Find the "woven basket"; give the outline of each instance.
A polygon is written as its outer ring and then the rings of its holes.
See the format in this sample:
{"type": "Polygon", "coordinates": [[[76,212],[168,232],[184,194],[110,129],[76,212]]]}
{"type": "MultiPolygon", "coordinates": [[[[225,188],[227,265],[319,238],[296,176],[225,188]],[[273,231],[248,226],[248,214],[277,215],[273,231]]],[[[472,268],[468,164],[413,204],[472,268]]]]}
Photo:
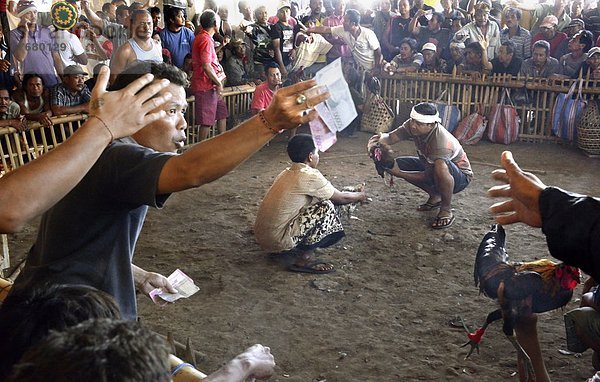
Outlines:
{"type": "Polygon", "coordinates": [[[600,108],[598,104],[599,100],[590,100],[587,107],[582,114],[577,126],[578,133],[577,140],[578,147],[584,151],[587,155],[594,156],[600,156],[600,108]]]}
{"type": "Polygon", "coordinates": [[[393,112],[391,109],[379,95],[370,93],[366,102],[361,123],[361,131],[371,132],[372,133],[387,132],[390,128],[395,117],[393,112]]]}

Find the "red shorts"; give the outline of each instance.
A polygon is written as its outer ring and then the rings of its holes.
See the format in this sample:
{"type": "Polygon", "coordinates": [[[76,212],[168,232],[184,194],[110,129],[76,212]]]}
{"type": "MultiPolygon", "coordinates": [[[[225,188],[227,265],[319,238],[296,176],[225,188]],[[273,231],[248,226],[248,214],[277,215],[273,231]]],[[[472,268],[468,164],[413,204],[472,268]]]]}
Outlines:
{"type": "Polygon", "coordinates": [[[214,125],[216,120],[226,119],[228,116],[228,111],[225,103],[222,98],[220,98],[216,90],[212,88],[212,90],[198,92],[194,93],[195,99],[195,113],[196,123],[201,125],[208,126],[214,125]]]}

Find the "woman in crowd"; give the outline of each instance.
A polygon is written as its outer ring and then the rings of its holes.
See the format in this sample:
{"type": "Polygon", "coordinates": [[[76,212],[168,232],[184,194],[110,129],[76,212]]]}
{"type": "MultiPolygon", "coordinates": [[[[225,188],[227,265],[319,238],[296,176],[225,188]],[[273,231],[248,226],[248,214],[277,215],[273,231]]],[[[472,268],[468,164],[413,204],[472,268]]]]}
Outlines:
{"type": "Polygon", "coordinates": [[[417,51],[417,40],[410,38],[404,38],[400,44],[400,53],[394,57],[390,63],[384,64],[384,70],[388,72],[399,72],[401,73],[414,72],[418,71],[423,63],[423,55],[417,51]]]}

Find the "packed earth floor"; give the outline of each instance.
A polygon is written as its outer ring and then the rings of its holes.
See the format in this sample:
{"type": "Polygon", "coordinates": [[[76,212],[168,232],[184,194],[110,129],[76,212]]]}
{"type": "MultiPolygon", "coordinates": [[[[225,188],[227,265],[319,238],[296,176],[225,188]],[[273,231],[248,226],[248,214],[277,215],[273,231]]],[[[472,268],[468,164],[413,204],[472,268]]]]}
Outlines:
{"type": "MultiPolygon", "coordinates": [[[[430,229],[436,212],[416,212],[416,207],[427,199],[427,195],[399,179],[390,188],[377,174],[365,151],[369,134],[359,133],[357,138],[341,138],[335,146],[321,155],[319,170],[338,188],[364,182],[371,201],[358,207],[351,218],[343,218],[347,236],[337,245],[320,251],[320,260],[332,262],[338,271],[324,276],[286,272],[285,257],[271,256],[260,249],[253,238],[252,226],[260,201],[278,173],[288,165],[285,135],[279,136],[229,175],[201,188],[172,195],[163,210],[151,210],[137,246],[135,264],[166,275],[179,268],[189,275],[201,289],[197,294],[162,309],[143,296],[138,296],[141,321],[161,334],[171,332],[180,343],[190,338],[195,348],[204,355],[197,366],[206,372],[214,370],[255,342],[270,346],[278,367],[270,381],[304,382],[309,381],[347,382],[352,381],[516,381],[516,351],[502,333],[500,322],[491,325],[479,351],[466,361],[465,331],[449,324],[462,317],[470,327],[482,324],[488,312],[497,308],[496,302],[480,295],[473,281],[473,262],[478,245],[494,221],[486,209],[494,202],[486,196],[486,190],[495,184],[489,175],[498,165],[501,152],[510,148],[521,167],[534,171],[545,183],[585,194],[600,195],[599,160],[588,158],[573,147],[553,144],[517,143],[507,147],[483,142],[465,148],[477,178],[452,201],[456,222],[446,230],[430,229]]],[[[560,353],[566,348],[562,310],[541,314],[538,323],[542,349],[552,381],[583,381],[593,374],[590,349],[580,356],[560,353]]],[[[511,259],[525,261],[550,257],[541,230],[514,224],[507,227],[507,246],[511,259]]],[[[35,238],[37,226],[35,222],[9,240],[13,263],[22,258],[35,238]]],[[[397,154],[414,155],[415,149],[410,141],[392,146],[397,154]]],[[[566,309],[578,307],[581,285],[566,309]]]]}

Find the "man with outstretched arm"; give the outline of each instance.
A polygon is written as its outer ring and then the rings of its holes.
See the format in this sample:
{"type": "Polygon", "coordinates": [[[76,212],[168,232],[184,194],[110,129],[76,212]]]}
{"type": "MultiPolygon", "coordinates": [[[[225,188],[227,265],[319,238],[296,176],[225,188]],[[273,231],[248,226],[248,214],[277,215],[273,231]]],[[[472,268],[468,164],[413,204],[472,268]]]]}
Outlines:
{"type": "Polygon", "coordinates": [[[139,62],[124,71],[115,79],[113,90],[121,89],[145,74],[152,73],[155,77],[167,79],[171,83],[158,94],[172,93],[171,100],[153,111],[164,110],[165,117],[154,121],[130,136],[116,141],[109,145],[89,172],[73,190],[42,217],[37,240],[29,252],[25,268],[15,283],[15,288],[45,283],[74,283],[91,285],[112,295],[116,299],[124,318],[132,320],[137,317],[135,286],[146,292],[153,287],[169,288],[165,278],[157,274],[144,273],[132,265],[134,250],[149,207],[161,208],[171,193],[201,186],[225,175],[263,146],[282,130],[293,128],[316,117],[316,111],[308,109],[329,97],[328,93],[308,98],[301,93],[316,85],[315,81],[303,82],[278,91],[269,107],[230,131],[194,146],[179,156],[175,152],[184,146],[187,102],[184,88],[187,84],[187,76],[182,70],[168,64],[152,62],[139,62]]]}

